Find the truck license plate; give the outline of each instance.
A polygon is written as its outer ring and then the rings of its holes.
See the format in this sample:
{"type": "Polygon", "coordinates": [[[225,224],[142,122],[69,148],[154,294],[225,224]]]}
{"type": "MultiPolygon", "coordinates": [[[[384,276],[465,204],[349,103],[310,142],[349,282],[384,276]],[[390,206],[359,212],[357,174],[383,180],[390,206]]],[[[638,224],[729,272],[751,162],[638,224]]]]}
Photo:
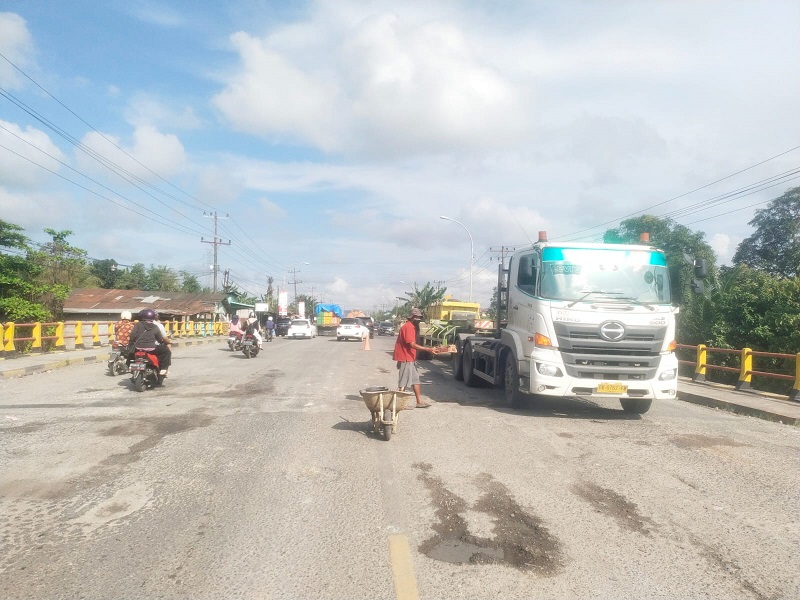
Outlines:
{"type": "Polygon", "coordinates": [[[619,394],[627,392],[628,386],[623,384],[617,383],[610,383],[604,382],[597,385],[597,393],[610,394],[619,394]]]}

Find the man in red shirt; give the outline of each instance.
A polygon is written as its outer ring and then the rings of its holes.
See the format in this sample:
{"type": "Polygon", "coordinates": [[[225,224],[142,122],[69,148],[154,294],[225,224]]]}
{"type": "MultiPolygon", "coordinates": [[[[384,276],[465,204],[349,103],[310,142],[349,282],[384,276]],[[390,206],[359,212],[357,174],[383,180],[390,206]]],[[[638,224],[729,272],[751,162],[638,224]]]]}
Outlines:
{"type": "Polygon", "coordinates": [[[428,402],[423,402],[421,398],[420,377],[415,363],[417,350],[435,352],[433,348],[422,346],[417,343],[417,331],[422,318],[422,312],[417,308],[412,308],[406,322],[400,327],[393,354],[393,360],[397,361],[397,366],[399,370],[399,376],[398,389],[403,391],[410,386],[415,394],[417,408],[424,408],[430,406],[428,402]]]}

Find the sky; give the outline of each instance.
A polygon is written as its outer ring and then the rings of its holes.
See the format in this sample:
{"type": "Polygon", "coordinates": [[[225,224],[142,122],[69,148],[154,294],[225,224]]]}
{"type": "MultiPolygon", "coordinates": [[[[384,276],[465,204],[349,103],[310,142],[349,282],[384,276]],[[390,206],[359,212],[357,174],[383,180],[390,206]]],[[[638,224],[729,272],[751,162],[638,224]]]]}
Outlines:
{"type": "Polygon", "coordinates": [[[168,267],[196,275],[204,285],[213,286],[213,241],[217,238],[218,287],[225,277],[255,296],[266,292],[267,280],[322,302],[370,312],[392,306],[416,284],[446,287],[448,295],[488,306],[503,248],[528,246],[544,230],[551,240],[602,241],[602,232],[639,213],[668,217],[704,235],[722,264],[729,264],[738,244],[751,234],[754,212],[800,183],[800,3],[795,1],[567,0],[552,1],[448,0],[205,1],[0,0],[0,219],[22,226],[34,242],[48,241],[44,228],[73,231],[70,241],[94,259],[168,267]]]}

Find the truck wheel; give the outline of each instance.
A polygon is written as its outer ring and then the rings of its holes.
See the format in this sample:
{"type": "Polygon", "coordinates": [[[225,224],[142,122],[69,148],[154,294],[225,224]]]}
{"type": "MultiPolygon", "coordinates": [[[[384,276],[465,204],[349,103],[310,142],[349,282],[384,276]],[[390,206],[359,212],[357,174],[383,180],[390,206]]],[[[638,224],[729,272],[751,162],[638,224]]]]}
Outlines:
{"type": "Polygon", "coordinates": [[[462,357],[463,379],[467,387],[477,387],[481,380],[475,375],[472,362],[472,353],[471,346],[466,345],[462,357]]]}
{"type": "Polygon", "coordinates": [[[642,414],[646,413],[651,407],[652,403],[652,399],[620,399],[620,402],[623,409],[626,413],[642,414]]]}
{"type": "Polygon", "coordinates": [[[457,352],[454,359],[453,364],[453,373],[455,381],[464,381],[464,370],[463,366],[462,353],[457,352]]]}
{"type": "Polygon", "coordinates": [[[504,389],[506,404],[513,409],[518,409],[522,407],[524,400],[524,396],[519,389],[519,376],[516,361],[512,354],[507,357],[504,378],[504,389]]]}

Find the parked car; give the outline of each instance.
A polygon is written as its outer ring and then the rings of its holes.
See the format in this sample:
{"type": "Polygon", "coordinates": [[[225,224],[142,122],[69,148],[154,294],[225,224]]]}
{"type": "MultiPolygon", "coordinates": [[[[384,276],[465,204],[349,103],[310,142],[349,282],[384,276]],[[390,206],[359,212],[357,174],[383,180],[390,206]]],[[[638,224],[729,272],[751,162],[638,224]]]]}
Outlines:
{"type": "Polygon", "coordinates": [[[279,317],[276,322],[275,331],[275,336],[286,336],[290,325],[291,325],[292,319],[285,317],[279,317]]]}
{"type": "Polygon", "coordinates": [[[369,330],[369,337],[374,339],[375,330],[376,326],[373,318],[371,317],[357,317],[366,325],[369,330]]]}
{"type": "Polygon", "coordinates": [[[347,339],[355,339],[362,340],[367,337],[369,337],[370,332],[369,329],[364,322],[359,318],[346,317],[342,318],[337,328],[337,341],[341,341],[347,339]]]}
{"type": "Polygon", "coordinates": [[[377,327],[379,335],[391,335],[391,336],[395,335],[395,329],[394,324],[390,321],[383,321],[377,327]]]}
{"type": "Polygon", "coordinates": [[[310,339],[317,336],[317,327],[307,319],[293,319],[288,329],[286,335],[287,338],[306,338],[310,339]]]}

